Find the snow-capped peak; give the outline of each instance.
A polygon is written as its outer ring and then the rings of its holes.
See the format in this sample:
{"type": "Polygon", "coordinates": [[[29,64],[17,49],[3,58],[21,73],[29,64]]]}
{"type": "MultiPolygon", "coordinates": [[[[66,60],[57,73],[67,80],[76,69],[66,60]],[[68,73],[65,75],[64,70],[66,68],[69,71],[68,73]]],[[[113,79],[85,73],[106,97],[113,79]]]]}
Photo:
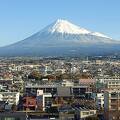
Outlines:
{"type": "Polygon", "coordinates": [[[48,31],[52,33],[57,32],[63,33],[74,34],[86,34],[91,33],[89,31],[83,28],[81,28],[71,23],[66,20],[58,19],[58,20],[49,26],[48,31]]]}
{"type": "Polygon", "coordinates": [[[51,33],[57,33],[55,32],[59,33],[63,33],[62,34],[64,33],[71,34],[86,34],[102,37],[109,38],[111,38],[107,36],[98,32],[92,32],[86,29],[80,27],[71,23],[66,20],[59,19],[44,29],[46,32],[46,30],[51,33]]]}
{"type": "Polygon", "coordinates": [[[101,33],[97,32],[92,32],[94,33],[90,33],[93,35],[106,38],[113,39],[101,33]]]}

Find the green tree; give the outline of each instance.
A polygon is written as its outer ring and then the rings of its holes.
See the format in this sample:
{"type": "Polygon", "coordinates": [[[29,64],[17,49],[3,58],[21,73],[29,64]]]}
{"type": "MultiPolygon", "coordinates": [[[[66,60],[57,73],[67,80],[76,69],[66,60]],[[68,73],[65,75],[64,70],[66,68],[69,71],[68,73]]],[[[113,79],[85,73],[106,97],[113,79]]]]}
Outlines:
{"type": "Polygon", "coordinates": [[[40,80],[42,76],[41,76],[40,72],[36,71],[32,71],[34,72],[31,72],[29,76],[28,77],[28,78],[38,80],[40,80]]]}

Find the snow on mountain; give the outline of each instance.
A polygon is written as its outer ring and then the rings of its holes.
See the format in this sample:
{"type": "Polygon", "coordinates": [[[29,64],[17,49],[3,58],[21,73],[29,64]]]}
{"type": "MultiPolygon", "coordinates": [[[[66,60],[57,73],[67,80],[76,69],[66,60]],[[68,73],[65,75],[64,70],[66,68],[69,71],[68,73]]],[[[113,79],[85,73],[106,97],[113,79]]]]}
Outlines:
{"type": "Polygon", "coordinates": [[[86,34],[91,33],[89,31],[83,28],[81,28],[71,23],[66,20],[64,20],[58,19],[57,21],[50,25],[47,29],[48,31],[52,33],[57,32],[71,34],[86,34]]]}
{"type": "Polygon", "coordinates": [[[47,31],[51,33],[60,33],[65,34],[63,33],[70,34],[86,34],[93,35],[101,37],[109,38],[111,38],[101,33],[97,32],[92,32],[88,30],[75,25],[71,23],[66,20],[59,19],[53,23],[45,28],[43,31],[47,31]]]}
{"type": "Polygon", "coordinates": [[[92,32],[89,34],[94,35],[100,37],[102,37],[111,39],[113,39],[105,35],[98,32],[92,32]]]}
{"type": "Polygon", "coordinates": [[[120,42],[113,39],[105,35],[98,32],[93,32],[75,25],[65,20],[58,19],[58,20],[44,28],[38,32],[27,38],[14,44],[10,45],[0,48],[0,56],[68,56],[95,55],[102,55],[116,53],[116,52],[120,53],[120,46],[119,48],[120,42]]]}

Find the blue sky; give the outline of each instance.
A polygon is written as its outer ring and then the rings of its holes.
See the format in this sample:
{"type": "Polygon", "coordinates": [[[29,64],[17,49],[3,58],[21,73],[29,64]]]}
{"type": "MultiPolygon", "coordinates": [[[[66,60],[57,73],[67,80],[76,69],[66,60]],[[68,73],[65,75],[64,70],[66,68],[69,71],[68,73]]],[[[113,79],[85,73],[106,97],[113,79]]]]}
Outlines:
{"type": "Polygon", "coordinates": [[[101,32],[115,39],[120,39],[120,0],[0,0],[0,46],[8,45],[9,44],[22,40],[27,37],[40,30],[47,25],[53,22],[58,18],[65,19],[75,24],[93,31],[96,31],[101,32]]]}

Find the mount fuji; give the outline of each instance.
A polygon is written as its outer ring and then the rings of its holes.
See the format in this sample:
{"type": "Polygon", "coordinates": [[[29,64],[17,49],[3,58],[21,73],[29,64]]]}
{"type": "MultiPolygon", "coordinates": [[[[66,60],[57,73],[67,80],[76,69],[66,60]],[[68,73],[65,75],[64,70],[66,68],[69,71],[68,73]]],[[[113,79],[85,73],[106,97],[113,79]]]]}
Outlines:
{"type": "Polygon", "coordinates": [[[66,20],[58,19],[58,20],[51,24],[46,27],[40,31],[25,39],[16,43],[3,47],[0,48],[0,56],[78,56],[97,55],[107,55],[116,53],[120,53],[120,49],[119,44],[120,46],[120,41],[114,40],[110,37],[98,32],[93,32],[75,25],[71,23],[66,20]]]}

